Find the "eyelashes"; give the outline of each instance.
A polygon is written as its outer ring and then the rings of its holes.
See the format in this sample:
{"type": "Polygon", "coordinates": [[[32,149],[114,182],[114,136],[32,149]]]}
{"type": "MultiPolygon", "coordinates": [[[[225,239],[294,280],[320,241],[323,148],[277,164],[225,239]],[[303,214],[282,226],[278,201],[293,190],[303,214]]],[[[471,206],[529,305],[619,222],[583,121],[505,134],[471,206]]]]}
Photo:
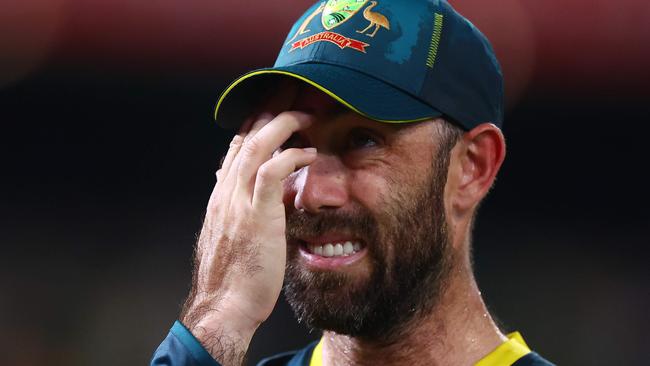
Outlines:
{"type": "Polygon", "coordinates": [[[350,136],[348,140],[348,148],[352,149],[369,148],[379,146],[381,142],[380,139],[370,132],[364,129],[356,129],[351,131],[350,136]]]}

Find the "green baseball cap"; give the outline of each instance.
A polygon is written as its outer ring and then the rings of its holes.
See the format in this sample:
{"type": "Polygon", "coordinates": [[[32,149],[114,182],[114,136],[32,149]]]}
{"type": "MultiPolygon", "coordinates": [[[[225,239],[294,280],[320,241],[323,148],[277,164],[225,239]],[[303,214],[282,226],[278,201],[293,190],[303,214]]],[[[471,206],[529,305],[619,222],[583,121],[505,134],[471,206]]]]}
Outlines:
{"type": "Polygon", "coordinates": [[[280,50],[274,66],[252,71],[239,77],[226,88],[217,101],[214,117],[220,126],[229,129],[237,129],[263,96],[273,92],[281,78],[294,78],[314,86],[357,113],[376,121],[390,123],[408,123],[444,116],[468,131],[481,123],[489,122],[501,127],[503,122],[503,77],[498,61],[488,40],[473,24],[453,9],[449,2],[438,0],[330,0],[316,3],[304,13],[293,26],[280,50]]]}

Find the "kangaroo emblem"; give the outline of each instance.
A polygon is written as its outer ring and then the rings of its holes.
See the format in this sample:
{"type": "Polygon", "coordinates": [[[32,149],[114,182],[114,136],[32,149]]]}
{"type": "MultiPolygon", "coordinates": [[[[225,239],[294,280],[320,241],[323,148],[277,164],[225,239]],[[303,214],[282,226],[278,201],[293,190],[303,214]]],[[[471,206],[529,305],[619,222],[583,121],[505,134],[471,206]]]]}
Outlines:
{"type": "Polygon", "coordinates": [[[307,27],[313,19],[315,17],[320,13],[322,12],[325,6],[325,2],[322,2],[317,8],[317,9],[308,16],[303,22],[299,28],[294,35],[286,44],[287,45],[289,44],[299,36],[310,31],[307,27]]]}
{"type": "Polygon", "coordinates": [[[365,34],[370,37],[374,37],[378,30],[382,27],[390,31],[390,24],[387,18],[382,14],[371,10],[377,5],[377,1],[370,1],[370,5],[364,9],[363,14],[364,18],[371,23],[365,29],[361,30],[357,30],[357,33],[365,34]],[[374,31],[370,34],[366,34],[365,32],[371,29],[374,25],[375,27],[374,31]]]}

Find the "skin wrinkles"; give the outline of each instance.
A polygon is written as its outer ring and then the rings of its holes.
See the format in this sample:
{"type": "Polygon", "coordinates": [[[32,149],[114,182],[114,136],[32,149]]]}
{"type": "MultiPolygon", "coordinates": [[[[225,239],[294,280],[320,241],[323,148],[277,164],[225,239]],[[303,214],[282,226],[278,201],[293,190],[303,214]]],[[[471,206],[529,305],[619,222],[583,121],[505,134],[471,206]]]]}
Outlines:
{"type": "Polygon", "coordinates": [[[217,175],[217,181],[207,208],[205,224],[197,244],[193,286],[180,319],[214,357],[224,365],[239,365],[258,326],[268,318],[284,284],[284,293],[301,323],[323,331],[323,364],[328,365],[419,365],[472,365],[505,340],[486,309],[473,276],[470,254],[471,227],[477,207],[489,190],[506,153],[503,136],[497,127],[486,122],[464,132],[441,118],[417,123],[391,124],[375,122],[341,108],[334,100],[312,87],[284,80],[248,121],[234,139],[217,175]],[[362,248],[354,257],[329,260],[304,254],[312,246],[338,240],[360,241],[362,248]]]}
{"type": "MultiPolygon", "coordinates": [[[[342,174],[349,175],[348,184],[344,188],[352,193],[354,197],[358,197],[363,201],[364,192],[379,190],[385,193],[388,188],[383,183],[409,182],[419,171],[411,169],[405,172],[400,169],[395,169],[396,166],[416,166],[432,160],[430,141],[430,137],[433,133],[433,128],[425,123],[411,124],[408,129],[396,125],[382,124],[364,118],[348,111],[338,118],[319,125],[311,131],[299,131],[300,141],[294,137],[294,143],[292,147],[318,146],[319,154],[326,156],[340,156],[340,162],[345,168],[342,174]],[[381,146],[360,151],[345,151],[334,144],[340,143],[351,129],[348,125],[359,125],[381,134],[384,139],[381,146]],[[320,137],[332,134],[331,140],[335,142],[328,144],[320,137]],[[418,138],[408,141],[403,137],[408,133],[418,138]],[[308,132],[313,132],[309,136],[305,137],[308,132]]],[[[309,172],[313,171],[312,166],[307,166],[290,175],[285,182],[285,192],[289,190],[309,172]]],[[[326,170],[317,173],[326,175],[330,172],[326,170]]]]}
{"type": "MultiPolygon", "coordinates": [[[[462,160],[454,159],[458,149],[455,140],[447,147],[445,121],[440,119],[405,125],[380,124],[352,113],[344,113],[327,97],[312,89],[292,106],[298,110],[308,111],[316,117],[313,125],[292,137],[292,145],[318,147],[319,159],[295,172],[284,180],[284,198],[287,216],[288,257],[286,294],[300,321],[311,327],[324,328],[324,360],[327,365],[424,364],[429,365],[471,364],[505,339],[489,316],[474,317],[475,313],[488,314],[474,280],[469,261],[469,230],[473,216],[460,215],[464,220],[448,220],[449,215],[459,216],[450,209],[453,194],[449,192],[448,177],[462,160]],[[403,311],[413,313],[402,316],[380,311],[388,324],[366,328],[351,314],[339,309],[328,311],[326,307],[353,308],[352,312],[363,312],[365,306],[351,295],[370,294],[359,290],[368,285],[377,291],[390,286],[390,279],[402,280],[401,273],[409,270],[407,265],[395,266],[400,256],[407,255],[410,250],[395,242],[381,242],[391,237],[381,229],[395,227],[395,220],[377,213],[392,207],[394,216],[412,211],[414,222],[422,209],[413,203],[418,200],[441,203],[442,216],[429,230],[435,238],[428,245],[440,246],[440,258],[424,262],[436,267],[419,277],[427,278],[431,285],[415,285],[422,294],[406,295],[416,306],[397,305],[403,311]],[[311,273],[301,265],[291,238],[299,236],[302,230],[310,233],[325,228],[342,229],[346,218],[354,232],[362,235],[365,228],[367,236],[379,242],[369,244],[370,258],[351,269],[343,269],[338,273],[311,273]],[[346,150],[343,140],[355,129],[369,129],[382,137],[376,146],[346,150]],[[378,277],[378,264],[388,268],[378,277]],[[448,155],[441,158],[437,156],[442,148],[448,155]],[[411,205],[403,206],[394,203],[410,201],[411,205]],[[339,220],[335,213],[343,213],[344,220],[339,220]],[[429,195],[422,194],[437,185],[429,195]],[[437,236],[433,233],[438,229],[442,230],[437,236]]],[[[417,252],[428,246],[423,236],[423,241],[411,244],[417,252]]],[[[412,256],[412,260],[421,256],[435,258],[436,254],[412,256]]],[[[393,232],[393,238],[409,239],[393,232]]],[[[434,212],[424,217],[436,217],[434,212]]]]}

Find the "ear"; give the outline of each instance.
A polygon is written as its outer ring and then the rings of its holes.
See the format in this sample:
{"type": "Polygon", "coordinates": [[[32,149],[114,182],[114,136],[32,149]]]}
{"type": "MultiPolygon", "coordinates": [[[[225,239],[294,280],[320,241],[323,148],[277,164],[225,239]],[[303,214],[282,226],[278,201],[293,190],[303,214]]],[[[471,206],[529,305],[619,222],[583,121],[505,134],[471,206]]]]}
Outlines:
{"type": "Polygon", "coordinates": [[[452,152],[448,181],[449,185],[449,196],[451,213],[457,217],[472,213],[488,192],[493,183],[505,157],[505,139],[500,129],[492,123],[485,123],[477,126],[464,134],[461,142],[456,145],[452,152]]]}

